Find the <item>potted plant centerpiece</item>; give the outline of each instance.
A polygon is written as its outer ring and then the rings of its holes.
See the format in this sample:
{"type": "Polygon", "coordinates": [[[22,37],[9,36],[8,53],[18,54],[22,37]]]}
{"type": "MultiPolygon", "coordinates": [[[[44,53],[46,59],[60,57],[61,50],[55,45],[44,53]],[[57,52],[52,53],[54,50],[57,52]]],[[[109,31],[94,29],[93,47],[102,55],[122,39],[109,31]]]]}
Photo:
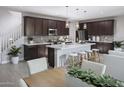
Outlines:
{"type": "Polygon", "coordinates": [[[18,64],[19,60],[19,58],[18,54],[21,54],[20,49],[22,48],[19,47],[18,49],[16,46],[12,46],[8,54],[9,55],[11,56],[11,60],[13,64],[18,64]]]}
{"type": "Polygon", "coordinates": [[[114,47],[115,51],[121,51],[122,49],[122,45],[124,44],[122,44],[124,41],[114,41],[114,45],[115,49],[114,47]]]}
{"type": "Polygon", "coordinates": [[[30,45],[31,44],[34,43],[33,38],[34,37],[28,37],[28,41],[30,45]]]}

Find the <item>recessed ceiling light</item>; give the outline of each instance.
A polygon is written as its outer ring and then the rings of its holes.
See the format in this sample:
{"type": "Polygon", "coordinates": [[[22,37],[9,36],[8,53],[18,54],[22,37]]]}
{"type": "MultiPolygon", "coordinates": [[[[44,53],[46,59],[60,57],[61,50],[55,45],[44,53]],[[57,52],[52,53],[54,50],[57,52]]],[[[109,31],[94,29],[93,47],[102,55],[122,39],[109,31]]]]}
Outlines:
{"type": "Polygon", "coordinates": [[[84,10],[83,12],[86,13],[88,11],[84,10]]]}
{"type": "Polygon", "coordinates": [[[80,10],[78,8],[75,10],[80,10]]]}

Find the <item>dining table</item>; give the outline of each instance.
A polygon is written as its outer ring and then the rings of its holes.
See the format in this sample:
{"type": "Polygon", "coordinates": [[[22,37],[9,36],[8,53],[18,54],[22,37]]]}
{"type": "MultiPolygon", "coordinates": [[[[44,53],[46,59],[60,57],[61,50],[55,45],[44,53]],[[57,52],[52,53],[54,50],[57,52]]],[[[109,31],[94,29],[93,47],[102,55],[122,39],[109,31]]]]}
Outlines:
{"type": "Polygon", "coordinates": [[[28,86],[29,87],[91,87],[93,86],[86,83],[81,81],[80,79],[76,78],[73,77],[68,74],[67,75],[67,70],[63,68],[54,68],[52,69],[51,69],[40,72],[33,74],[28,77],[23,78],[23,79],[28,86]]]}

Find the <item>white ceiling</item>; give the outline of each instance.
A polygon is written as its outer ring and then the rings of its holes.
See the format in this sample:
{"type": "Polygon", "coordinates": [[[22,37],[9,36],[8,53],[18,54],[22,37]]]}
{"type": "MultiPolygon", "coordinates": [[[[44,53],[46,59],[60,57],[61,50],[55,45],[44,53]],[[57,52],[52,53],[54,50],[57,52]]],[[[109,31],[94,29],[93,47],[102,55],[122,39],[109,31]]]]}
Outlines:
{"type": "MultiPolygon", "coordinates": [[[[107,17],[117,16],[124,15],[124,6],[69,6],[68,9],[68,19],[71,20],[82,20],[93,19],[107,17]],[[75,10],[78,9],[80,10],[75,10]]],[[[6,6],[6,8],[23,12],[29,12],[34,13],[47,15],[59,17],[67,18],[66,9],[66,7],[64,6],[6,6]]]]}

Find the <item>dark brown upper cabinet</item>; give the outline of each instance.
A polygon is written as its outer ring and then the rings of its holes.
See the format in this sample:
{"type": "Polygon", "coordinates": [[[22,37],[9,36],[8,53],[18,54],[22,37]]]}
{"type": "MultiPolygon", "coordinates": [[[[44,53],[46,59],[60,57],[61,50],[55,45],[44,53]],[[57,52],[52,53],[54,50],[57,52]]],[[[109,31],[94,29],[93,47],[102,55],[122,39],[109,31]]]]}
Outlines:
{"type": "Polygon", "coordinates": [[[52,29],[56,29],[57,27],[57,21],[55,20],[49,20],[49,28],[52,29]]]}
{"type": "Polygon", "coordinates": [[[35,19],[31,17],[24,17],[24,35],[27,36],[34,36],[35,30],[35,19]]]}
{"type": "Polygon", "coordinates": [[[87,23],[87,27],[88,35],[92,35],[93,33],[93,28],[92,30],[93,26],[91,21],[90,23],[87,23]]]}
{"type": "Polygon", "coordinates": [[[83,26],[84,28],[84,23],[80,23],[79,25],[79,29],[77,30],[83,30],[84,29],[83,26]]]}
{"type": "Polygon", "coordinates": [[[105,21],[105,31],[107,35],[113,35],[114,33],[114,21],[112,20],[107,20],[109,21],[105,21]]]}
{"type": "Polygon", "coordinates": [[[100,31],[99,35],[113,35],[114,29],[114,21],[112,20],[109,20],[105,21],[100,21],[99,24],[98,29],[99,27],[99,33],[100,31]]]}
{"type": "Polygon", "coordinates": [[[57,21],[57,35],[64,35],[65,27],[65,22],[63,21],[57,21]]]}
{"type": "Polygon", "coordinates": [[[48,35],[48,31],[49,27],[48,28],[49,20],[47,19],[43,19],[43,27],[42,36],[47,36],[48,35]]]}
{"type": "Polygon", "coordinates": [[[37,36],[41,36],[43,32],[43,20],[40,18],[35,18],[35,31],[34,35],[37,36]]]}
{"type": "Polygon", "coordinates": [[[65,26],[66,22],[64,21],[57,21],[57,34],[60,35],[69,35],[69,28],[65,28],[65,26]]]}
{"type": "Polygon", "coordinates": [[[99,35],[98,24],[100,23],[96,22],[93,22],[92,25],[92,34],[94,35],[98,34],[96,35],[99,35]]]}
{"type": "MultiPolygon", "coordinates": [[[[88,35],[113,35],[114,31],[113,32],[114,28],[114,20],[107,20],[103,21],[89,22],[87,23],[87,27],[88,35]]],[[[80,23],[80,29],[84,29],[82,28],[84,23],[80,23]]]]}
{"type": "Polygon", "coordinates": [[[24,18],[24,35],[27,36],[48,36],[48,30],[51,29],[57,29],[57,35],[61,36],[64,35],[69,35],[69,29],[67,28],[65,28],[65,21],[54,20],[48,19],[38,18],[26,16],[24,18]]]}
{"type": "Polygon", "coordinates": [[[43,23],[41,18],[28,17],[24,17],[24,35],[27,36],[41,36],[42,35],[43,27],[43,23]]]}
{"type": "Polygon", "coordinates": [[[65,28],[64,33],[63,31],[64,35],[69,35],[69,28],[65,28]]]}
{"type": "Polygon", "coordinates": [[[97,35],[95,34],[99,35],[100,31],[99,33],[99,29],[98,25],[100,25],[96,22],[89,22],[91,23],[87,23],[87,30],[89,35],[97,35]]]}
{"type": "Polygon", "coordinates": [[[105,35],[106,34],[105,29],[105,21],[101,21],[100,23],[99,21],[98,27],[98,31],[99,31],[98,35],[105,35]]]}

